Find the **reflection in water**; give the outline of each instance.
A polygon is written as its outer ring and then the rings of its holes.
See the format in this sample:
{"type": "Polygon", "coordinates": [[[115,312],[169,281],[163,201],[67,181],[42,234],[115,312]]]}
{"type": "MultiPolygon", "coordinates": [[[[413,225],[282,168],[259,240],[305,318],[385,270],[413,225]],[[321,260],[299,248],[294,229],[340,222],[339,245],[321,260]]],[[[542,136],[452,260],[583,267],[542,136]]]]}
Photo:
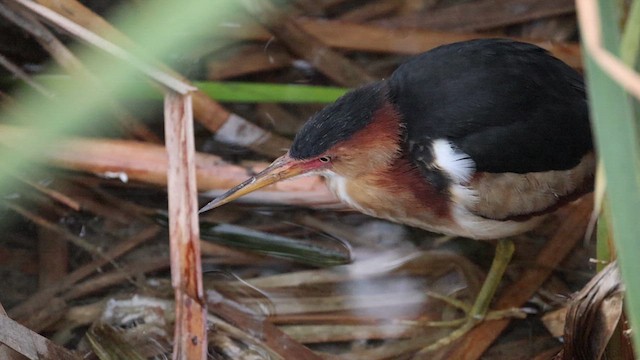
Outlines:
{"type": "Polygon", "coordinates": [[[396,251],[379,252],[365,259],[356,260],[353,264],[318,270],[305,270],[257,277],[243,281],[229,279],[215,284],[216,289],[224,294],[224,299],[219,299],[251,313],[256,327],[248,331],[258,339],[264,339],[263,326],[265,321],[275,324],[285,333],[295,340],[317,349],[338,354],[347,349],[352,354],[354,344],[364,345],[367,353],[377,359],[376,351],[384,349],[384,353],[395,351],[396,355],[417,350],[451,330],[425,327],[424,323],[428,321],[459,318],[461,313],[427,294],[431,292],[449,296],[464,295],[463,299],[471,298],[479,280],[470,275],[477,269],[464,258],[449,252],[403,249],[396,251]],[[467,286],[469,276],[476,286],[467,286]],[[394,346],[389,346],[389,342],[399,342],[394,346]]]}

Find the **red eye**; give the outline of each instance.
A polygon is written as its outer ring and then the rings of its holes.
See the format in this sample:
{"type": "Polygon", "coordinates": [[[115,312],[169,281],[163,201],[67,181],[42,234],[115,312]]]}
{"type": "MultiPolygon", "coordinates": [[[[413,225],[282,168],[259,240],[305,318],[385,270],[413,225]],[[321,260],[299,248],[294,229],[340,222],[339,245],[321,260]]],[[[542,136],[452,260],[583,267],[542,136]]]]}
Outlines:
{"type": "Polygon", "coordinates": [[[323,156],[319,158],[319,161],[325,163],[327,163],[331,161],[331,157],[329,156],[323,156]]]}

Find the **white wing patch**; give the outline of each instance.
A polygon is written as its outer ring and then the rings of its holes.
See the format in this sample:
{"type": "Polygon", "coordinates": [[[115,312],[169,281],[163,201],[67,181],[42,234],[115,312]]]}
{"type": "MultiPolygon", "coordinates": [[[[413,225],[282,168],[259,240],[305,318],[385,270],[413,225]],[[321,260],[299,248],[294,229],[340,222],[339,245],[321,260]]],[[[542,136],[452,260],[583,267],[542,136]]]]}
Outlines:
{"type": "Polygon", "coordinates": [[[449,141],[442,139],[438,139],[433,142],[432,147],[436,165],[450,176],[456,183],[461,184],[467,183],[471,178],[475,171],[475,163],[467,154],[455,148],[449,141]]]}

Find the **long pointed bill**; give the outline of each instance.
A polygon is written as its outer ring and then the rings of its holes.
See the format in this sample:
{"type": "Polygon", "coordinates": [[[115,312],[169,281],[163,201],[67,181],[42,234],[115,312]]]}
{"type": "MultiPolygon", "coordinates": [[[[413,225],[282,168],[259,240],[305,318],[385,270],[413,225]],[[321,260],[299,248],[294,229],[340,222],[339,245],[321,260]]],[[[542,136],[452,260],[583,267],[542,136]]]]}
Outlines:
{"type": "Polygon", "coordinates": [[[316,166],[293,159],[286,154],[277,159],[270,165],[262,171],[213,200],[199,210],[199,214],[225,204],[257,190],[282,180],[294,177],[316,169],[316,166]]]}

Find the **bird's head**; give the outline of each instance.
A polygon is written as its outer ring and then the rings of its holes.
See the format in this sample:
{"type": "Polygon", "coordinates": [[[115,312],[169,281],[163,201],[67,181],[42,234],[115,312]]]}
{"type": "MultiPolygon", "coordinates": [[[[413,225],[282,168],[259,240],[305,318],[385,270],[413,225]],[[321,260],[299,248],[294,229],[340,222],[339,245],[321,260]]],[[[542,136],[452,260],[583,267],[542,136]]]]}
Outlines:
{"type": "Polygon", "coordinates": [[[334,173],[349,179],[385,169],[400,155],[401,149],[400,143],[403,129],[400,121],[400,117],[390,99],[386,83],[378,82],[351,91],[313,116],[297,134],[289,151],[262,171],[209,203],[201,209],[200,213],[222,205],[276,182],[298,176],[312,174],[329,175],[334,173]]]}

